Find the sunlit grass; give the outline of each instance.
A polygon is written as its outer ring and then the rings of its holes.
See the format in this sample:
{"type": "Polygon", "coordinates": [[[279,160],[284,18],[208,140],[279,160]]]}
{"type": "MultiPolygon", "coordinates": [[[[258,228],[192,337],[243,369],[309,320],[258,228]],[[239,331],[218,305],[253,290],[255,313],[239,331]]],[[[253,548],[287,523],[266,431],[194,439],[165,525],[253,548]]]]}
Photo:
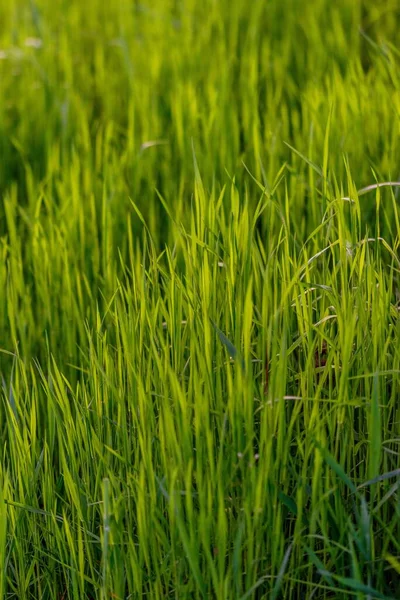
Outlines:
{"type": "Polygon", "coordinates": [[[0,599],[96,600],[137,598],[298,599],[398,598],[400,587],[400,433],[399,215],[400,95],[397,4],[317,0],[308,6],[293,0],[275,1],[137,2],[13,2],[0,5],[0,196],[0,347],[2,460],[0,466],[0,599]]]}

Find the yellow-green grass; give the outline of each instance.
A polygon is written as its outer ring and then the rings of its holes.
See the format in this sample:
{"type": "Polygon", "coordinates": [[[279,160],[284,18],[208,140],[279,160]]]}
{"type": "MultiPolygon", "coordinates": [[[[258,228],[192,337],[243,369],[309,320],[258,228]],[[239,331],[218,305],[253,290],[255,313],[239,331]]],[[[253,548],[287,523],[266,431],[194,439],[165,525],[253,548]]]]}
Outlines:
{"type": "Polygon", "coordinates": [[[100,1],[11,0],[0,4],[0,347],[2,459],[0,463],[0,600],[210,599],[394,599],[400,596],[400,392],[399,251],[400,107],[399,12],[395,1],[206,0],[100,1]]]}

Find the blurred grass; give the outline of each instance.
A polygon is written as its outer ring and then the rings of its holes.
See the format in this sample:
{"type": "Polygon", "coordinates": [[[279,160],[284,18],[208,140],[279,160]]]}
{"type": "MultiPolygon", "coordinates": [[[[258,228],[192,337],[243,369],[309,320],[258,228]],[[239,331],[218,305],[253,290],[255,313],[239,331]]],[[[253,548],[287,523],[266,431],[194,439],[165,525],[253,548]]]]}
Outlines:
{"type": "Polygon", "coordinates": [[[356,191],[377,182],[398,181],[400,146],[399,13],[396,2],[257,1],[112,2],[11,1],[0,5],[0,347],[2,459],[0,469],[0,598],[64,600],[149,597],[154,598],[397,598],[400,590],[399,414],[399,233],[398,187],[385,186],[358,195],[356,191]]]}

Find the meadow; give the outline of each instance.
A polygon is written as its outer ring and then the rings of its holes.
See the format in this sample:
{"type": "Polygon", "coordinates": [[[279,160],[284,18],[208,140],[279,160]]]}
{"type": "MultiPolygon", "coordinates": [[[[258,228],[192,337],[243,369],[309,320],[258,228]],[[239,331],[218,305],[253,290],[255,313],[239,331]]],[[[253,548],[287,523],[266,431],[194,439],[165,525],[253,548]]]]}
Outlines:
{"type": "Polygon", "coordinates": [[[0,600],[212,599],[219,600],[394,600],[400,597],[400,161],[400,14],[397,0],[201,0],[84,0],[10,0],[0,3],[0,388],[0,600]]]}

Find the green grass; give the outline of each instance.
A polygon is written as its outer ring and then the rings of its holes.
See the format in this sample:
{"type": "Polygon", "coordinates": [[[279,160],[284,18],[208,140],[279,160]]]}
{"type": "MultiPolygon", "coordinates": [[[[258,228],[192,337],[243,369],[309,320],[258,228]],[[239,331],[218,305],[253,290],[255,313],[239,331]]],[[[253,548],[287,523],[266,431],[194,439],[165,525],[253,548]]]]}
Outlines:
{"type": "Polygon", "coordinates": [[[400,52],[397,44],[400,21],[397,1],[204,0],[100,1],[11,0],[0,4],[0,425],[2,448],[0,467],[0,600],[257,599],[396,599],[400,593],[400,230],[399,187],[374,184],[400,181],[400,52]]]}

